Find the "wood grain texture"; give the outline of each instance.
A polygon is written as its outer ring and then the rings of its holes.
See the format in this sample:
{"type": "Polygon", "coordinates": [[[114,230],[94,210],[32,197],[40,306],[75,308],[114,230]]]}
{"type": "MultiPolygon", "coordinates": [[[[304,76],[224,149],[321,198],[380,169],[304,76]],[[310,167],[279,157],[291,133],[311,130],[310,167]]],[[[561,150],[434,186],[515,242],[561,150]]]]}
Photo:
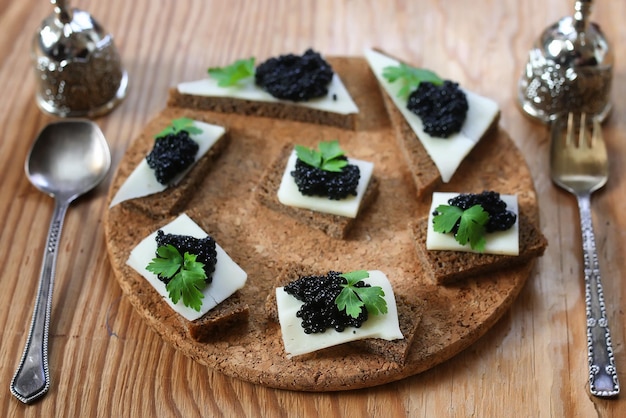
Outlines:
{"type": "MultiPolygon", "coordinates": [[[[626,411],[624,396],[612,401],[588,396],[580,243],[575,199],[552,186],[547,174],[547,129],[524,118],[516,106],[513,92],[528,49],[545,26],[572,12],[572,1],[543,0],[482,0],[467,7],[466,1],[389,1],[323,0],[283,1],[151,0],[94,2],[75,0],[72,5],[89,11],[113,34],[132,81],[127,99],[113,113],[97,120],[108,139],[115,167],[129,144],[151,118],[164,108],[168,89],[178,81],[200,78],[209,65],[219,65],[250,54],[260,59],[280,53],[301,51],[310,45],[328,55],[360,55],[364,47],[378,46],[413,63],[429,67],[499,102],[502,108],[501,124],[522,151],[533,174],[539,200],[542,228],[551,244],[511,309],[482,339],[457,356],[425,373],[377,388],[326,394],[292,392],[269,389],[224,376],[184,357],[160,339],[135,313],[114,279],[105,251],[102,219],[110,177],[96,191],[70,208],[62,238],[53,306],[50,346],[52,387],[50,393],[34,406],[24,406],[10,395],[8,385],[19,360],[30,320],[45,238],[53,206],[52,200],[32,187],[23,174],[23,163],[33,138],[51,118],[38,111],[34,99],[34,83],[29,54],[33,33],[52,7],[44,1],[35,2],[0,0],[0,92],[0,185],[3,197],[0,201],[0,379],[5,384],[0,401],[0,416],[360,416],[514,416],[529,417],[588,416],[619,417],[626,411]]],[[[626,298],[624,255],[626,251],[626,184],[623,170],[626,152],[626,34],[624,2],[596,2],[592,19],[600,23],[615,51],[616,60],[613,88],[614,113],[603,128],[611,155],[611,178],[605,189],[593,197],[592,204],[616,360],[622,385],[626,384],[626,369],[624,309],[626,298]]]]}

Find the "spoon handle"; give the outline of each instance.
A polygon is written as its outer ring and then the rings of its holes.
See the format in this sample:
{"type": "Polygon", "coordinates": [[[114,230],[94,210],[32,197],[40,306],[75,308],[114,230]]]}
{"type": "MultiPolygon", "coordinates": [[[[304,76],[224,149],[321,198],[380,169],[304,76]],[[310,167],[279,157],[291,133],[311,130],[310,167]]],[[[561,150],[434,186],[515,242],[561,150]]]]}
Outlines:
{"type": "Polygon", "coordinates": [[[56,262],[62,226],[69,203],[56,198],[55,206],[48,233],[46,246],[44,252],[37,297],[27,340],[21,360],[11,383],[11,393],[18,399],[24,403],[31,403],[47,393],[50,383],[48,360],[48,338],[56,262]]]}

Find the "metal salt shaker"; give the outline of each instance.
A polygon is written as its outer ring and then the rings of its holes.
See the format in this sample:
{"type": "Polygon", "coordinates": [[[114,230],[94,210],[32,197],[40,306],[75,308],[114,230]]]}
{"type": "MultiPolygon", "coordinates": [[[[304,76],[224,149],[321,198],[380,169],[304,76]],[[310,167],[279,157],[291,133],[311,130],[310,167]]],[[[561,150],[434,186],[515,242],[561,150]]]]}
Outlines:
{"type": "Polygon", "coordinates": [[[64,0],[51,0],[55,11],[43,21],[33,40],[32,49],[32,57],[37,80],[36,102],[43,111],[60,117],[95,117],[108,113],[125,97],[128,84],[128,76],[122,66],[119,54],[113,42],[113,38],[86,12],[78,9],[70,9],[64,0]]]}
{"type": "Polygon", "coordinates": [[[554,120],[560,113],[573,112],[585,112],[596,117],[602,122],[611,110],[610,95],[613,67],[613,54],[608,42],[597,24],[589,21],[593,0],[576,0],[574,6],[574,15],[562,19],[545,29],[530,51],[528,60],[518,84],[518,101],[523,112],[541,122],[548,123],[554,120]]]}

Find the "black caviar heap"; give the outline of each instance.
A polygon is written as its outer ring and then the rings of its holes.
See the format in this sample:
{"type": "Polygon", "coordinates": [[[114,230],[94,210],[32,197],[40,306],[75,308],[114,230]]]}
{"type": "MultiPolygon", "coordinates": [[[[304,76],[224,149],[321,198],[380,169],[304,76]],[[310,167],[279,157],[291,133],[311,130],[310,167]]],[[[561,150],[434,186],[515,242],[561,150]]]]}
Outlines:
{"type": "Polygon", "coordinates": [[[194,161],[200,145],[191,139],[188,132],[184,130],[180,131],[156,138],[154,146],[152,150],[146,158],[149,167],[155,170],[156,179],[162,184],[167,185],[180,173],[190,166],[194,161]]]}
{"type": "Polygon", "coordinates": [[[278,99],[288,100],[297,102],[306,101],[313,98],[325,96],[328,92],[328,86],[334,74],[331,66],[318,53],[309,48],[302,56],[289,54],[271,58],[261,64],[256,68],[255,77],[256,84],[278,99]]]}
{"type": "MultiPolygon", "coordinates": [[[[489,219],[484,229],[487,233],[507,230],[515,224],[517,217],[515,213],[506,209],[506,203],[500,197],[499,193],[492,191],[484,191],[479,194],[461,194],[447,201],[449,205],[458,207],[464,211],[475,205],[480,205],[489,215],[489,219]]],[[[458,223],[452,231],[455,235],[457,233],[459,224],[458,223]]]]}
{"type": "MultiPolygon", "coordinates": [[[[172,234],[165,234],[162,230],[158,230],[156,238],[157,248],[162,246],[173,245],[183,256],[185,252],[196,255],[196,261],[204,264],[203,269],[206,275],[205,282],[207,284],[211,283],[213,274],[217,260],[216,243],[214,239],[210,236],[200,239],[191,236],[172,234]]],[[[157,277],[162,281],[167,284],[171,279],[159,276],[157,277]]]]}
{"type": "Polygon", "coordinates": [[[468,107],[468,103],[465,93],[459,88],[458,84],[448,80],[445,80],[442,85],[438,86],[430,82],[421,82],[416,90],[411,93],[408,100],[407,107],[410,111],[418,115],[422,121],[424,131],[432,136],[446,138],[455,133],[459,132],[466,118],[468,107]]]}
{"type": "Polygon", "coordinates": [[[297,158],[295,169],[291,173],[299,190],[303,195],[312,196],[320,196],[327,197],[332,200],[340,200],[352,195],[357,195],[357,189],[360,178],[360,170],[358,166],[351,164],[346,165],[339,172],[329,171],[309,165],[301,160],[297,158]]]}
{"type": "MultiPolygon", "coordinates": [[[[326,329],[331,328],[338,332],[344,331],[346,327],[352,327],[359,328],[368,318],[367,308],[362,307],[360,314],[356,319],[347,314],[345,310],[339,311],[335,302],[336,298],[343,289],[342,284],[347,284],[347,280],[341,276],[340,272],[329,271],[326,276],[308,276],[302,277],[290,283],[283,288],[286,292],[304,303],[295,316],[302,319],[301,325],[306,334],[323,333],[326,329]]],[[[370,285],[360,280],[354,287],[369,287],[370,285]]]]}

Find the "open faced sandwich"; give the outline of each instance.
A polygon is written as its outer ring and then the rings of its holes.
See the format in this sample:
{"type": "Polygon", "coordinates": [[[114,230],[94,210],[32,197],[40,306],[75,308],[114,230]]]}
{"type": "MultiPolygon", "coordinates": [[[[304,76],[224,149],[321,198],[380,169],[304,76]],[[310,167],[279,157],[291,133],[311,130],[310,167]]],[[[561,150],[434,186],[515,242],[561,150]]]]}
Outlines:
{"type": "Polygon", "coordinates": [[[320,142],[317,149],[309,148],[299,145],[285,147],[276,161],[266,172],[259,185],[258,197],[261,202],[272,209],[288,215],[335,238],[344,238],[353,224],[359,213],[370,205],[376,197],[378,189],[378,181],[373,175],[373,163],[347,157],[336,140],[320,142]]]}
{"type": "Polygon", "coordinates": [[[299,357],[341,344],[350,344],[373,354],[379,355],[390,361],[402,364],[416,335],[421,318],[421,302],[416,295],[396,295],[388,278],[381,270],[362,270],[343,273],[335,271],[319,273],[314,266],[289,265],[276,280],[275,293],[268,296],[266,304],[266,313],[271,320],[279,322],[286,357],[299,357]]]}
{"type": "Polygon", "coordinates": [[[191,337],[196,340],[208,340],[215,334],[247,319],[249,312],[247,304],[241,302],[236,292],[246,284],[247,273],[239,267],[214,239],[204,231],[186,214],[182,214],[171,222],[146,237],[134,247],[130,253],[127,264],[144,277],[149,284],[162,296],[164,301],[181,317],[191,337]]]}
{"type": "Polygon", "coordinates": [[[181,83],[170,91],[169,106],[207,110],[219,112],[293,120],[351,129],[355,128],[355,116],[358,112],[358,108],[339,77],[319,53],[308,48],[303,55],[287,54],[271,58],[255,67],[255,58],[241,59],[225,67],[208,68],[208,77],[197,81],[181,83]]]}
{"type": "Polygon", "coordinates": [[[548,242],[541,233],[519,210],[516,195],[502,195],[493,191],[484,191],[480,193],[449,193],[437,192],[433,193],[430,214],[412,225],[416,248],[425,269],[433,281],[439,284],[446,284],[524,263],[543,254],[548,242]]]}
{"type": "Polygon", "coordinates": [[[138,164],[120,187],[110,202],[110,208],[120,204],[130,205],[153,217],[176,214],[183,209],[190,195],[189,191],[198,185],[210,169],[212,163],[227,146],[229,138],[224,127],[186,118],[178,118],[155,136],[152,149],[138,164]]]}
{"type": "Polygon", "coordinates": [[[431,71],[412,67],[380,52],[373,50],[366,50],[365,56],[380,85],[388,112],[395,130],[396,137],[412,175],[419,197],[424,197],[431,193],[439,184],[449,182],[464,159],[491,128],[496,126],[500,113],[498,105],[495,101],[463,89],[455,82],[443,79],[431,71]]]}

